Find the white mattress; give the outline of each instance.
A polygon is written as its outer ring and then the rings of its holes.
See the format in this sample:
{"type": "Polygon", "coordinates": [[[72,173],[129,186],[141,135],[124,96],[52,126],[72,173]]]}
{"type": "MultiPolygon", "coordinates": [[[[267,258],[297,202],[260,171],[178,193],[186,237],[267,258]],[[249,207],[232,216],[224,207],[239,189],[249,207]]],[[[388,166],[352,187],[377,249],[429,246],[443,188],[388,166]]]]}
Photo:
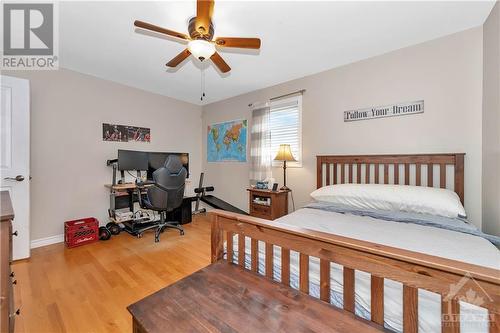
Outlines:
{"type": "MultiPolygon", "coordinates": [[[[461,261],[492,268],[500,269],[500,251],[488,241],[479,237],[447,230],[411,224],[385,221],[367,217],[350,215],[305,208],[274,221],[284,226],[291,225],[395,247],[461,261]]],[[[441,300],[440,295],[419,289],[419,332],[441,332],[441,300]]],[[[385,278],[384,303],[385,327],[397,331],[402,331],[402,284],[385,278]]],[[[370,274],[356,270],[356,314],[369,319],[370,309],[370,274]]],[[[487,311],[473,305],[461,302],[461,316],[470,315],[476,319],[461,323],[461,332],[488,332],[487,311]]],[[[334,264],[331,268],[331,304],[342,307],[342,285],[343,281],[342,266],[334,264]]],[[[319,259],[310,257],[310,295],[319,298],[319,259]]],[[[298,288],[299,267],[298,262],[298,253],[291,251],[291,287],[298,288]]],[[[280,282],[281,263],[279,246],[274,246],[274,278],[280,282]]],[[[259,241],[259,273],[265,274],[265,245],[259,241]]],[[[245,266],[250,267],[250,239],[246,238],[245,266]]],[[[237,262],[238,254],[237,237],[234,237],[233,261],[237,262]]]]}

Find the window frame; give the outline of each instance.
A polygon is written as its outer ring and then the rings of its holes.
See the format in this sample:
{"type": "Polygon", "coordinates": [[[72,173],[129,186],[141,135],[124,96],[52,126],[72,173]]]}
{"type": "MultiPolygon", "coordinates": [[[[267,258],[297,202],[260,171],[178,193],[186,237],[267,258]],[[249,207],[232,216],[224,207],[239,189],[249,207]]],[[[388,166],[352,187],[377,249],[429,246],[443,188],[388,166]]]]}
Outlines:
{"type": "MultiPolygon", "coordinates": [[[[301,168],[303,165],[303,155],[302,122],[303,124],[302,117],[303,106],[302,103],[302,93],[294,96],[283,98],[273,101],[269,102],[270,112],[270,118],[273,111],[273,107],[276,108],[281,105],[290,103],[296,101],[298,109],[299,116],[298,125],[298,146],[299,156],[293,156],[299,161],[295,162],[287,162],[287,167],[294,168],[301,168]]],[[[282,161],[275,161],[272,155],[272,167],[282,167],[283,163],[282,161]]],[[[272,134],[272,129],[271,132],[271,148],[273,143],[272,134]]]]}

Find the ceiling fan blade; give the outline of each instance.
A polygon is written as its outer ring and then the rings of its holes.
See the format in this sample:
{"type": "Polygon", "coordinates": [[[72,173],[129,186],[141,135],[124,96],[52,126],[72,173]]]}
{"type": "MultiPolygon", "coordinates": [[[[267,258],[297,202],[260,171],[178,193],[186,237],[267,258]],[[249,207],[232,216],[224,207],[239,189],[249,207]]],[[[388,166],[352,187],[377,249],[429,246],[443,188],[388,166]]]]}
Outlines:
{"type": "Polygon", "coordinates": [[[191,55],[191,52],[187,49],[185,49],[179,54],[167,63],[166,66],[171,67],[175,67],[191,55]]]}
{"type": "Polygon", "coordinates": [[[214,4],[214,0],[197,0],[197,10],[196,23],[195,21],[196,26],[196,30],[203,35],[208,34],[210,30],[211,19],[213,12],[214,4]]]}
{"type": "Polygon", "coordinates": [[[261,40],[258,38],[247,38],[227,37],[219,37],[215,39],[216,45],[223,47],[245,48],[252,49],[259,49],[261,45],[261,40]]]}
{"type": "Polygon", "coordinates": [[[231,69],[229,66],[219,54],[220,53],[215,52],[211,57],[212,62],[217,66],[222,73],[226,73],[230,71],[231,69]]]}
{"type": "Polygon", "coordinates": [[[171,30],[160,27],[149,23],[137,20],[133,22],[136,27],[137,27],[156,32],[168,35],[174,37],[186,40],[189,40],[189,37],[187,35],[171,30]]]}

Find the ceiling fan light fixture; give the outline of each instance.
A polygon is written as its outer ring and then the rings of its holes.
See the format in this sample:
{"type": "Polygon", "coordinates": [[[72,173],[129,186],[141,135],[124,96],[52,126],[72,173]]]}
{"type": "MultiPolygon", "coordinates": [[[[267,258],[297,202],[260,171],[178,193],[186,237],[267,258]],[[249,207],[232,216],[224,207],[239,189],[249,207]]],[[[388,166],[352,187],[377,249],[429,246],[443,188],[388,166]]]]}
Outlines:
{"type": "Polygon", "coordinates": [[[194,57],[202,61],[209,58],[215,53],[216,49],[214,44],[205,40],[201,40],[199,39],[197,40],[193,40],[189,41],[188,45],[188,49],[194,57]]]}

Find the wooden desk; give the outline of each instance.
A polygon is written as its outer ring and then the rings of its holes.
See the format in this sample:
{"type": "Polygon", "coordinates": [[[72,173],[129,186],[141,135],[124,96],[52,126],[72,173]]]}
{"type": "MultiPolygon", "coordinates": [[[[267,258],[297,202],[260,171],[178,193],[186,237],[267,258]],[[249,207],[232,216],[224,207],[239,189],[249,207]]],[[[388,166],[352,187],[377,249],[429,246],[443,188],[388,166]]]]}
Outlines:
{"type": "Polygon", "coordinates": [[[133,318],[133,333],[173,332],[347,332],[380,332],[376,328],[367,322],[355,319],[353,314],[343,311],[296,290],[266,279],[252,272],[246,271],[235,265],[224,262],[217,262],[127,307],[133,318]]]}
{"type": "MultiPolygon", "coordinates": [[[[115,185],[109,184],[105,184],[104,186],[109,189],[112,190],[116,191],[120,191],[135,190],[137,187],[138,186],[134,183],[125,183],[121,184],[117,184],[115,185]]],[[[148,187],[154,185],[152,184],[145,184],[144,187],[148,187]]]]}
{"type": "MultiPolygon", "coordinates": [[[[126,182],[128,183],[116,184],[115,185],[109,184],[105,184],[104,186],[109,189],[111,190],[120,191],[134,190],[138,187],[137,186],[134,182],[126,182]]],[[[145,184],[144,187],[148,187],[154,185],[152,184],[145,184]]],[[[185,181],[186,185],[192,183],[188,180],[185,181]]]]}
{"type": "MultiPolygon", "coordinates": [[[[115,210],[126,208],[128,207],[130,211],[134,212],[134,203],[138,201],[136,189],[139,187],[134,183],[125,183],[123,184],[118,184],[114,185],[110,184],[104,184],[105,187],[110,190],[110,206],[108,213],[111,221],[115,222],[115,210]]],[[[195,197],[188,197],[184,196],[181,207],[170,212],[168,218],[172,220],[177,221],[181,224],[190,223],[192,220],[192,203],[195,199],[195,197]]],[[[141,191],[142,196],[146,196],[146,191],[141,191]]],[[[144,187],[154,186],[152,184],[145,184],[144,187]]],[[[132,221],[122,221],[123,223],[132,221]]]]}

